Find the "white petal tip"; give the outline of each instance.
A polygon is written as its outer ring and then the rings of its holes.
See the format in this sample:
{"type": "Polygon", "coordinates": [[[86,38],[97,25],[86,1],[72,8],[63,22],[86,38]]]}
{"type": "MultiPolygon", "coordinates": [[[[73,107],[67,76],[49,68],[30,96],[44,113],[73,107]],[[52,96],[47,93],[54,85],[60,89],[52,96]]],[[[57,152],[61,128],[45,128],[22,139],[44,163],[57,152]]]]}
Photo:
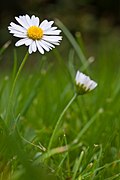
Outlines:
{"type": "Polygon", "coordinates": [[[18,43],[15,43],[15,46],[18,47],[19,46],[18,43]]]}

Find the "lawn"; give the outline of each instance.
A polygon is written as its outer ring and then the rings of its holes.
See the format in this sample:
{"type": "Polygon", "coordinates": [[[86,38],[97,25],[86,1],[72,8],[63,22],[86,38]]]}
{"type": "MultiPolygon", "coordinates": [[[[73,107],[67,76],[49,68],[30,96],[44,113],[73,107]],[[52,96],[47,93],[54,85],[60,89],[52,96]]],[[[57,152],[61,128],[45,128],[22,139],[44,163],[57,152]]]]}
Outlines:
{"type": "Polygon", "coordinates": [[[120,179],[120,61],[120,37],[117,31],[109,33],[105,35],[99,36],[94,44],[85,44],[79,33],[74,37],[64,25],[57,19],[56,23],[62,31],[63,40],[60,46],[49,53],[45,53],[45,55],[40,55],[40,53],[33,54],[29,56],[16,82],[12,95],[10,95],[14,80],[19,67],[25,55],[25,49],[21,47],[17,48],[11,48],[11,45],[7,47],[2,47],[0,52],[1,60],[8,62],[8,58],[14,63],[3,71],[1,67],[0,82],[0,169],[0,180],[21,180],[57,179],[63,180],[68,179],[75,180],[107,180],[120,179]],[[50,143],[53,132],[62,112],[76,92],[75,81],[75,76],[78,69],[89,76],[99,84],[96,89],[84,95],[78,96],[71,104],[62,116],[54,135],[52,142],[50,143]],[[8,53],[10,48],[12,53],[8,53]]]}

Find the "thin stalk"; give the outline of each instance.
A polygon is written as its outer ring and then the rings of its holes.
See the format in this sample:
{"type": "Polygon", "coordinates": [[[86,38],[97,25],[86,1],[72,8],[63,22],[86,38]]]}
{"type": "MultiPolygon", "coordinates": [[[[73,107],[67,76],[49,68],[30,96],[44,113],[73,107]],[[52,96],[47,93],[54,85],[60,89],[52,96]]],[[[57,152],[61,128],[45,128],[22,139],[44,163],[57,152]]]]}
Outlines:
{"type": "Polygon", "coordinates": [[[16,74],[17,68],[17,56],[16,49],[14,49],[14,62],[12,75],[12,79],[14,80],[16,74]]]}
{"type": "Polygon", "coordinates": [[[97,118],[99,115],[100,114],[102,113],[102,109],[99,109],[94,115],[87,123],[79,133],[75,139],[73,140],[71,144],[77,144],[78,143],[80,139],[83,135],[88,129],[97,118]]]}
{"type": "MultiPolygon", "coordinates": [[[[16,84],[16,83],[21,72],[28,57],[29,53],[27,52],[24,57],[23,61],[22,61],[21,65],[20,65],[16,75],[15,76],[12,86],[9,98],[7,111],[7,115],[8,117],[8,115],[10,108],[11,104],[14,91],[16,84]]],[[[7,117],[6,117],[6,118],[7,118],[7,117]]]]}
{"type": "Polygon", "coordinates": [[[84,155],[84,151],[83,150],[80,154],[80,155],[79,159],[76,159],[76,162],[74,168],[74,173],[72,179],[73,180],[77,179],[76,178],[77,172],[79,169],[81,163],[84,155]]]}
{"type": "MultiPolygon", "coordinates": [[[[87,59],[84,54],[81,48],[74,37],[73,36],[67,28],[67,27],[64,26],[64,25],[60,20],[56,19],[55,23],[56,21],[56,23],[60,28],[60,30],[61,28],[64,34],[65,34],[69,41],[72,45],[73,46],[75,51],[76,51],[76,53],[78,56],[80,60],[83,65],[83,67],[86,67],[87,59]]],[[[88,69],[85,70],[88,71],[88,69]]]]}
{"type": "Polygon", "coordinates": [[[66,106],[63,110],[58,119],[54,129],[51,137],[49,142],[48,149],[49,151],[51,147],[53,142],[54,138],[59,126],[62,119],[62,118],[67,110],[76,98],[77,97],[77,93],[75,93],[71,100],[70,100],[66,106]]]}
{"type": "Polygon", "coordinates": [[[28,57],[29,53],[27,52],[18,70],[14,80],[13,83],[10,95],[10,101],[11,99],[12,98],[15,87],[17,80],[21,72],[26,61],[28,57]]]}
{"type": "Polygon", "coordinates": [[[114,162],[107,163],[104,165],[98,168],[93,171],[91,171],[87,173],[82,175],[83,178],[88,178],[90,176],[92,175],[90,174],[97,173],[100,171],[105,170],[103,169],[108,168],[113,165],[118,164],[120,163],[120,159],[117,160],[113,161],[114,162]]]}

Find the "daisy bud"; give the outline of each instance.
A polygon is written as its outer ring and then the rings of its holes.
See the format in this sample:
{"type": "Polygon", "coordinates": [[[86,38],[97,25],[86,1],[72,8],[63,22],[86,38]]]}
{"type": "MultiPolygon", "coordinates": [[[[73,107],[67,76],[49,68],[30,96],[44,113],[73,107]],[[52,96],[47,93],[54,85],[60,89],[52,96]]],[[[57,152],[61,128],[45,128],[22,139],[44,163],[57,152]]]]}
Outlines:
{"type": "Polygon", "coordinates": [[[76,87],[78,95],[82,95],[93,90],[95,87],[96,89],[97,83],[96,82],[90,79],[90,77],[84,74],[79,71],[77,71],[76,78],[75,77],[76,87]]]}

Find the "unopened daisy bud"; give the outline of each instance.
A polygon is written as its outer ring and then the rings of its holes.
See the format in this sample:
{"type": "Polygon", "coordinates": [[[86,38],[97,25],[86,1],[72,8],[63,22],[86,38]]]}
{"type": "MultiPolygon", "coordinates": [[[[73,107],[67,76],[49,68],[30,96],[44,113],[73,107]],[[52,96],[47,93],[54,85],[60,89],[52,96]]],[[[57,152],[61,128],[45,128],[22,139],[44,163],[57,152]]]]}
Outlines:
{"type": "Polygon", "coordinates": [[[82,95],[93,90],[95,87],[96,89],[97,83],[96,82],[90,79],[90,77],[84,74],[79,71],[77,71],[76,78],[75,79],[77,91],[78,95],[82,95]]]}

